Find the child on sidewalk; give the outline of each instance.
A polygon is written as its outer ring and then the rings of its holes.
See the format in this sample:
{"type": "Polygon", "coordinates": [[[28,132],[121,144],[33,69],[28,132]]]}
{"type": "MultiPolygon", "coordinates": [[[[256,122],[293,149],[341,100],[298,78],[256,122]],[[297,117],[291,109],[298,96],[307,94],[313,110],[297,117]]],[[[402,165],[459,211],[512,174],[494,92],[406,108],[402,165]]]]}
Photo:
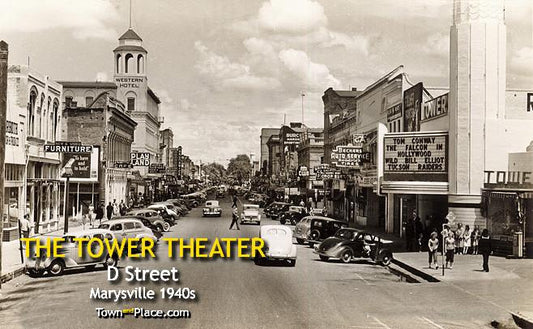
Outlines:
{"type": "Polygon", "coordinates": [[[429,268],[432,268],[432,261],[435,265],[435,268],[438,269],[439,267],[437,261],[437,255],[439,244],[438,235],[436,232],[432,232],[430,238],[428,242],[428,258],[429,268]]]}
{"type": "Polygon", "coordinates": [[[454,233],[449,231],[447,239],[446,237],[445,240],[446,260],[446,267],[450,269],[452,269],[453,268],[454,256],[456,246],[456,242],[454,238],[454,233]]]}

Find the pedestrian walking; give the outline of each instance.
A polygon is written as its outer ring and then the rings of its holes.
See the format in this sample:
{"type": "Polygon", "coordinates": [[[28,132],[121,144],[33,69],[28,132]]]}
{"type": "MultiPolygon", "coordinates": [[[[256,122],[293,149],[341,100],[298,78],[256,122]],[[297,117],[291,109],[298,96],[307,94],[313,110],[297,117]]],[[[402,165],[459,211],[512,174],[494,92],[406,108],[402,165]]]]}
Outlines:
{"type": "Polygon", "coordinates": [[[439,246],[439,243],[438,236],[437,232],[432,232],[428,241],[428,260],[429,268],[432,268],[432,263],[435,264],[435,268],[438,269],[439,267],[437,261],[437,254],[439,246]]]}
{"type": "Polygon", "coordinates": [[[124,204],[124,200],[121,200],[119,207],[119,211],[121,216],[124,216],[127,212],[127,208],[125,202],[124,204]]]}
{"type": "Polygon", "coordinates": [[[95,209],[93,203],[91,202],[88,207],[88,216],[90,227],[93,228],[93,223],[95,215],[95,209]]]}
{"type": "Polygon", "coordinates": [[[19,224],[23,239],[24,238],[29,238],[31,227],[32,229],[32,225],[29,220],[29,214],[25,214],[22,219],[21,219],[19,224]]]}
{"type": "Polygon", "coordinates": [[[452,269],[453,267],[454,258],[455,250],[455,243],[454,232],[450,231],[445,239],[446,261],[446,268],[452,269]]]}
{"type": "Polygon", "coordinates": [[[488,230],[485,228],[482,232],[481,237],[479,241],[479,253],[481,253],[483,258],[483,271],[488,272],[489,272],[489,257],[492,252],[492,246],[491,241],[488,230]]]}
{"type": "Polygon", "coordinates": [[[113,202],[112,207],[113,205],[113,216],[117,216],[120,215],[120,210],[119,206],[116,201],[116,199],[114,199],[113,202]]]}
{"type": "Polygon", "coordinates": [[[463,253],[464,241],[464,236],[463,238],[464,232],[464,228],[462,224],[458,222],[457,227],[457,228],[455,232],[455,243],[456,247],[455,252],[457,254],[461,254],[463,253]]]}
{"type": "Polygon", "coordinates": [[[479,227],[476,226],[473,231],[472,234],[471,238],[472,248],[472,253],[473,255],[477,255],[478,253],[478,246],[481,235],[479,228],[479,227]]]}
{"type": "Polygon", "coordinates": [[[106,208],[107,219],[110,220],[111,220],[111,219],[113,215],[114,208],[112,204],[111,203],[110,201],[108,205],[106,208]]]}
{"type": "Polygon", "coordinates": [[[415,221],[418,216],[417,215],[416,210],[413,210],[412,215],[412,217],[408,219],[405,229],[406,245],[406,250],[410,252],[414,250],[414,242],[415,242],[417,238],[416,234],[415,221]]]}
{"type": "Polygon", "coordinates": [[[469,249],[471,246],[471,238],[472,232],[470,229],[469,225],[465,225],[465,230],[463,234],[463,254],[468,254],[469,249]]]}
{"type": "Polygon", "coordinates": [[[238,199],[236,195],[233,195],[232,202],[232,208],[235,207],[239,206],[237,205],[238,203],[238,199]]]}
{"type": "Polygon", "coordinates": [[[230,230],[232,229],[235,224],[236,226],[238,231],[240,228],[238,224],[238,210],[237,206],[232,206],[232,220],[231,224],[229,228],[230,230]]]}

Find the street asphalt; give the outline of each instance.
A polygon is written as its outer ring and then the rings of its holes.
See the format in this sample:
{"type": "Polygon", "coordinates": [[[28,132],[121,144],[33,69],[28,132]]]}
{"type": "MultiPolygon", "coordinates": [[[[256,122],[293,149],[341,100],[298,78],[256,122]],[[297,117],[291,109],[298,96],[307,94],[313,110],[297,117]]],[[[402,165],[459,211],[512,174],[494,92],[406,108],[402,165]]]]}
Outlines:
{"type": "MultiPolygon", "coordinates": [[[[150,269],[179,269],[181,282],[164,284],[152,283],[108,283],[104,269],[70,271],[59,277],[45,277],[35,279],[22,275],[2,286],[0,301],[0,327],[5,328],[240,328],[489,328],[492,320],[507,323],[510,317],[506,307],[499,305],[495,293],[495,282],[475,284],[466,287],[444,283],[430,283],[412,284],[401,281],[385,267],[364,261],[347,264],[331,261],[326,263],[319,260],[309,247],[298,245],[298,260],[295,268],[283,264],[255,265],[253,261],[240,259],[216,260],[167,259],[165,247],[159,250],[157,260],[124,260],[119,264],[122,268],[129,265],[150,269]],[[196,291],[197,299],[193,301],[169,300],[123,302],[118,304],[108,301],[89,300],[90,288],[117,289],[130,289],[143,286],[157,292],[164,287],[182,288],[187,287],[196,291]],[[128,315],[121,319],[99,319],[96,315],[96,307],[115,309],[138,307],[149,309],[188,309],[191,315],[189,319],[138,319],[128,315]]],[[[259,226],[249,225],[241,226],[241,230],[229,230],[231,212],[229,200],[222,200],[223,214],[221,218],[201,218],[201,207],[194,209],[165,235],[169,237],[206,237],[212,239],[216,237],[252,237],[258,235],[259,226]]],[[[278,223],[263,217],[262,225],[278,223]]]]}

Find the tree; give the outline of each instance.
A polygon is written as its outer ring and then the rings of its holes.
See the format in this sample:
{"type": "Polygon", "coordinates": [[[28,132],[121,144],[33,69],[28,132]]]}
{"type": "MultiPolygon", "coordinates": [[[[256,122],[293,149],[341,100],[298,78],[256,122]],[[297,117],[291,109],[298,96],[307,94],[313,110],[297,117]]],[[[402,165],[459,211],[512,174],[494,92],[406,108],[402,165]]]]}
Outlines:
{"type": "Polygon", "coordinates": [[[250,160],[248,156],[244,154],[240,154],[230,160],[227,171],[229,175],[233,176],[240,184],[249,179],[251,174],[252,168],[250,160]]]}
{"type": "Polygon", "coordinates": [[[222,165],[218,163],[215,162],[204,165],[203,167],[204,173],[208,176],[209,180],[217,184],[225,181],[226,179],[226,170],[223,165],[222,165]]]}

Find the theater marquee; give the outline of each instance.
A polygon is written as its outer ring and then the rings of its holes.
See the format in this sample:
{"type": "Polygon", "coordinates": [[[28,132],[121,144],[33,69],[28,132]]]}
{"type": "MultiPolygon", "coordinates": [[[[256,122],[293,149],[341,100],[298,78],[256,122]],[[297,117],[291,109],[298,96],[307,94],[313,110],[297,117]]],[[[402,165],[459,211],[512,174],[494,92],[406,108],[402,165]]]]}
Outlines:
{"type": "Polygon", "coordinates": [[[384,168],[383,166],[384,180],[392,181],[403,180],[414,181],[412,180],[429,181],[447,181],[448,163],[448,139],[447,133],[432,133],[418,132],[416,133],[406,133],[386,134],[384,138],[384,168]]]}

